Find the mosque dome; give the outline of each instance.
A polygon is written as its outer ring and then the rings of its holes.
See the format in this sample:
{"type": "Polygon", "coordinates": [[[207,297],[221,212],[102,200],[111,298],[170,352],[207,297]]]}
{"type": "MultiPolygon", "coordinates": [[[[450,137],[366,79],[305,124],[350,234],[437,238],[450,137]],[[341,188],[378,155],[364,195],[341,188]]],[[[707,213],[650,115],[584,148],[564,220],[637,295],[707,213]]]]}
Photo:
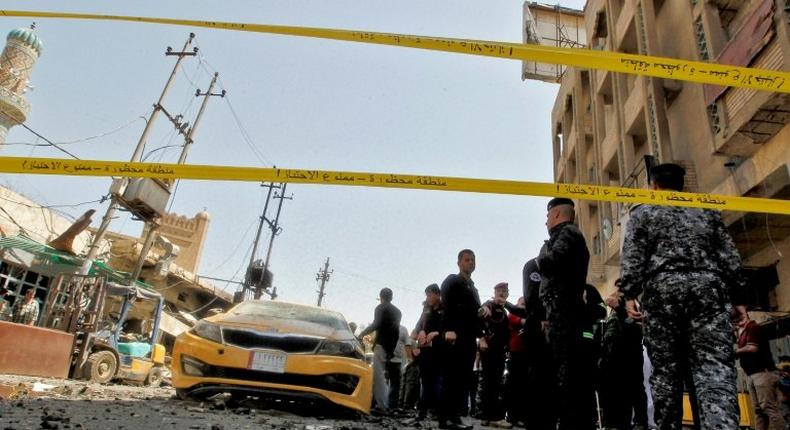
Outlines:
{"type": "Polygon", "coordinates": [[[40,56],[43,47],[43,43],[36,33],[32,29],[24,28],[19,28],[11,31],[7,36],[7,40],[15,40],[28,45],[40,56]]]}

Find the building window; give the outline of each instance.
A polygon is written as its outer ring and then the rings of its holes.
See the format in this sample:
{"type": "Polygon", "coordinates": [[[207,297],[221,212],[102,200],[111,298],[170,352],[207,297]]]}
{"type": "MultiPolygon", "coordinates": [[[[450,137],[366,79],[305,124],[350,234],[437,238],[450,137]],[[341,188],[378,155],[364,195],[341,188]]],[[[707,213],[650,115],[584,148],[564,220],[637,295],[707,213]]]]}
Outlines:
{"type": "Polygon", "coordinates": [[[2,261],[0,263],[0,289],[6,288],[7,292],[0,300],[5,300],[6,304],[0,314],[0,320],[6,320],[10,318],[12,309],[17,300],[21,300],[25,292],[29,288],[35,288],[35,299],[39,302],[39,306],[46,301],[49,283],[50,278],[28,270],[22,266],[2,261]]]}
{"type": "Polygon", "coordinates": [[[718,135],[723,129],[723,122],[722,113],[719,105],[716,101],[707,107],[707,111],[712,130],[714,135],[718,135]]]}
{"type": "Polygon", "coordinates": [[[592,48],[598,50],[605,50],[606,41],[608,36],[608,31],[606,21],[606,13],[605,9],[601,9],[596,15],[595,25],[593,35],[591,39],[592,43],[592,48]]]}
{"type": "Polygon", "coordinates": [[[699,55],[701,60],[705,61],[709,60],[710,56],[708,50],[707,42],[704,27],[701,16],[696,18],[694,25],[695,25],[695,33],[697,41],[699,55]]]}

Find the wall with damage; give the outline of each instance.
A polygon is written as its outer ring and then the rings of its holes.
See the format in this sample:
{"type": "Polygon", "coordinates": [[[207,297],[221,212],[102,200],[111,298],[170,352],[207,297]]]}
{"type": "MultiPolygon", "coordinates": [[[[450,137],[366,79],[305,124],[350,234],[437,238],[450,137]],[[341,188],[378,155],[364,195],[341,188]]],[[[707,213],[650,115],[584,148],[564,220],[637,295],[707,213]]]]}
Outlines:
{"type": "MultiPolygon", "coordinates": [[[[4,187],[0,187],[0,236],[11,236],[23,234],[41,243],[45,244],[54,239],[70,227],[74,223],[72,219],[45,206],[35,202],[22,195],[4,187]]],[[[89,232],[82,232],[75,237],[74,244],[74,250],[78,255],[86,253],[92,236],[89,232]]]]}

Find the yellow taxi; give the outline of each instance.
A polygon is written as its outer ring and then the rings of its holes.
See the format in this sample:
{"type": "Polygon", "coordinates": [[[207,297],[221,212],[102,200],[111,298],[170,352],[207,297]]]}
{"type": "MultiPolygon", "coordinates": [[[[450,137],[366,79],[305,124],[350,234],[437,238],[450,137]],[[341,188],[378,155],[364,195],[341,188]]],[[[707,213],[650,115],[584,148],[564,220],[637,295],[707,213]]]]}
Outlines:
{"type": "Polygon", "coordinates": [[[326,309],[283,302],[254,300],[242,302],[226,312],[200,320],[192,329],[177,336],[173,350],[172,381],[179,398],[202,397],[218,393],[264,397],[289,398],[329,402],[364,413],[369,413],[372,394],[372,369],[366,362],[362,346],[353,335],[342,314],[326,309]]]}

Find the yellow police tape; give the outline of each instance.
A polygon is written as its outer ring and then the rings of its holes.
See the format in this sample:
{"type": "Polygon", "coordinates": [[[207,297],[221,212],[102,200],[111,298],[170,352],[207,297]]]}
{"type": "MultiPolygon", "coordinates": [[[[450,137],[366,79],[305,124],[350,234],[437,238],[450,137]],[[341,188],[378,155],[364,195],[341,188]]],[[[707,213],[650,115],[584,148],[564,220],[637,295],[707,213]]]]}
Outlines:
{"type": "Polygon", "coordinates": [[[146,17],[54,12],[0,10],[0,15],[10,17],[80,19],[124,21],[176,25],[309,37],[396,46],[555,64],[664,78],[724,86],[749,88],[769,91],[790,93],[790,72],[757,69],[667,58],[583,49],[548,47],[515,43],[420,36],[401,34],[304,27],[146,17]]]}
{"type": "Polygon", "coordinates": [[[175,164],[151,163],[138,163],[111,161],[15,157],[0,157],[0,172],[9,173],[90,176],[144,177],[148,178],[272,182],[393,188],[557,197],[638,204],[652,204],[780,214],[790,214],[790,201],[786,200],[661,191],[580,184],[557,184],[504,180],[480,179],[436,176],[338,171],[175,164]]]}

